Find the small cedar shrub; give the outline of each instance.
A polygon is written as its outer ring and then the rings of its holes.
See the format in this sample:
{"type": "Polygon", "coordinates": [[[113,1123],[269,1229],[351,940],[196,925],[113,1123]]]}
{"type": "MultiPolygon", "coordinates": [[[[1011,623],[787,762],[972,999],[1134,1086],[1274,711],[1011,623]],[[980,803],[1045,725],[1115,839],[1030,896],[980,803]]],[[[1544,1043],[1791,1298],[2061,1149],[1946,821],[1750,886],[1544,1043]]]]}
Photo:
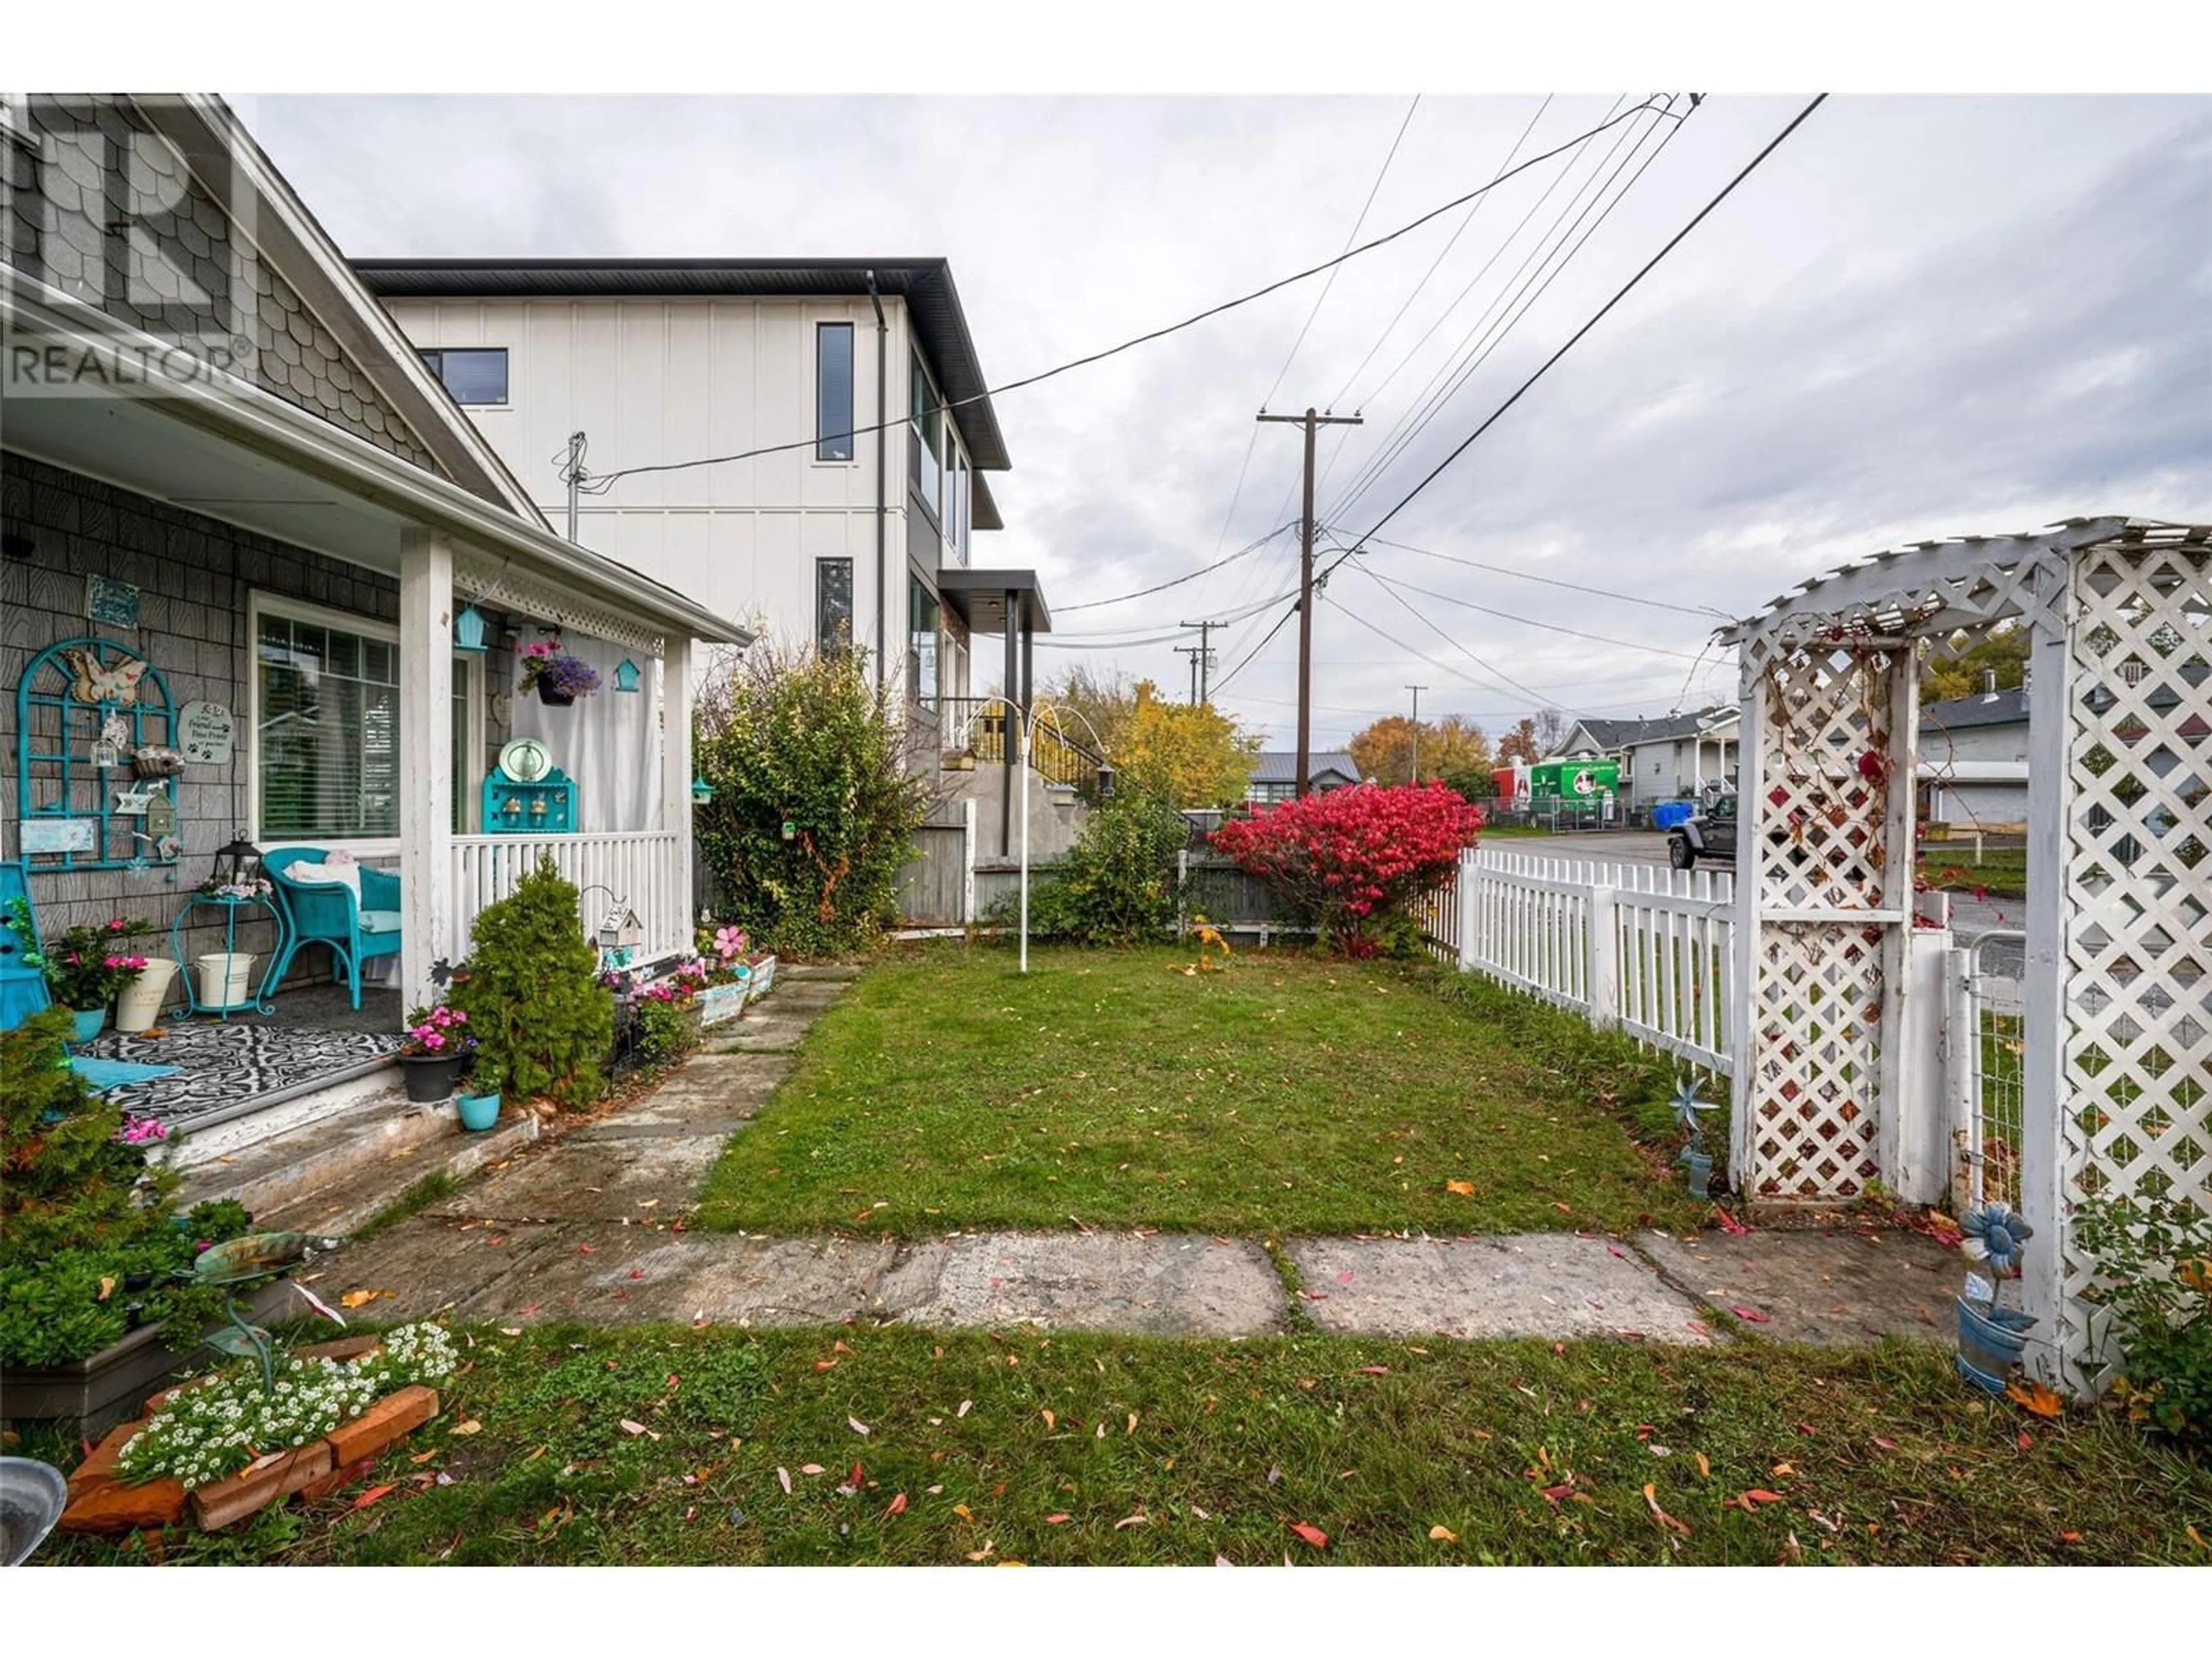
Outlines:
{"type": "Polygon", "coordinates": [[[471,926],[471,955],[455,972],[446,1001],[468,1016],[468,1028],[477,1041],[477,1062],[478,1079],[495,1076],[520,1099],[549,1095],[569,1108],[586,1106],[603,1091],[602,1064],[613,1038],[614,997],[597,979],[598,955],[580,927],[577,888],[562,878],[548,854],[508,896],[481,911],[471,926]]]}
{"type": "Polygon", "coordinates": [[[1234,858],[1241,869],[1267,879],[1286,905],[1313,921],[1327,946],[1352,956],[1373,956],[1417,896],[1452,874],[1462,850],[1474,844],[1484,822],[1482,811],[1440,783],[1391,787],[1364,784],[1285,802],[1223,824],[1211,837],[1213,846],[1234,858]]]}

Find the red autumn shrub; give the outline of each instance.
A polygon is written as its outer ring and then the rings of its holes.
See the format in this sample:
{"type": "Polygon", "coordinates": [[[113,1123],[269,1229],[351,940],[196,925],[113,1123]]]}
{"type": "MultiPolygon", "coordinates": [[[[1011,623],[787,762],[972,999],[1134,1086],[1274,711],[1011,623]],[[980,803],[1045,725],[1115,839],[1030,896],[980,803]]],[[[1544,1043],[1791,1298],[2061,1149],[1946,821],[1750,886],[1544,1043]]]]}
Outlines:
{"type": "Polygon", "coordinates": [[[1267,879],[1288,906],[1314,921],[1329,945],[1358,957],[1373,953],[1380,930],[1419,896],[1450,875],[1462,850],[1474,843],[1484,822],[1482,811],[1438,781],[1426,785],[1391,787],[1364,784],[1285,802],[1225,823],[1210,837],[1213,845],[1236,860],[1240,868],[1267,879]]]}

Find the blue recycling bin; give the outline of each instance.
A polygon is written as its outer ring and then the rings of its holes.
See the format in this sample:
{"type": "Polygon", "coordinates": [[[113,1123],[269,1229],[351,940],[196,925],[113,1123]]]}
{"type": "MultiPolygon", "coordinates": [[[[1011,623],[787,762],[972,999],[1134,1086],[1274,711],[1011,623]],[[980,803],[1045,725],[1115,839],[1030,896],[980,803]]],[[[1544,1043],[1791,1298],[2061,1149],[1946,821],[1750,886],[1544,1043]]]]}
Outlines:
{"type": "Polygon", "coordinates": [[[1660,804],[1652,809],[1651,822],[1656,830],[1670,830],[1687,821],[1694,813],[1694,805],[1689,802],[1676,801],[1660,804]]]}

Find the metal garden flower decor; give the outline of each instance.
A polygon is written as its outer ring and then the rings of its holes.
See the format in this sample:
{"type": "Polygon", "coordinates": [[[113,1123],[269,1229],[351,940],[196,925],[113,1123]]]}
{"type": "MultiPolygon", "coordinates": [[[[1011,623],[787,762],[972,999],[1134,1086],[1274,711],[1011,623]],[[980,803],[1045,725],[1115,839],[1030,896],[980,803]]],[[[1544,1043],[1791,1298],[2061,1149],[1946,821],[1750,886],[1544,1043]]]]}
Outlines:
{"type": "Polygon", "coordinates": [[[2024,1242],[2033,1237],[2033,1230],[2022,1218],[2002,1203],[1993,1202],[1976,1206],[1963,1218],[1961,1251],[1972,1260],[1986,1261],[1998,1273],[2011,1274],[2020,1267],[2024,1242]]]}
{"type": "Polygon", "coordinates": [[[1688,1139],[1678,1160],[1686,1166],[1688,1184],[1693,1193],[1702,1197],[1710,1194],[1711,1158],[1704,1144],[1702,1115],[1716,1110],[1716,1104],[1698,1099],[1696,1079],[1686,1076],[1679,1081],[1671,1103],[1676,1122],[1686,1130],[1688,1139]]]}
{"type": "Polygon", "coordinates": [[[2025,1346],[2027,1333],[2039,1321],[2033,1316],[2001,1305],[2002,1280],[2018,1277],[2026,1243],[2034,1230],[2021,1216],[2000,1202],[1977,1205],[1961,1218],[1961,1251],[1972,1261],[1988,1264],[1991,1277],[1969,1271],[1962,1294],[1956,1299],[1960,1343],[1955,1364],[1963,1378],[1990,1394],[2003,1394],[2025,1346]]]}

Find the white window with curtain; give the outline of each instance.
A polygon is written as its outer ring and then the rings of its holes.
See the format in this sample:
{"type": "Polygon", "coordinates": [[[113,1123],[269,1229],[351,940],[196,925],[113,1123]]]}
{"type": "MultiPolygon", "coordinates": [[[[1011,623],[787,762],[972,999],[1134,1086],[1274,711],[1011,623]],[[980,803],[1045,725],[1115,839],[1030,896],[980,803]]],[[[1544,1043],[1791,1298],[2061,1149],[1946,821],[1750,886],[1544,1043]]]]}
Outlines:
{"type": "MultiPolygon", "coordinates": [[[[257,592],[249,599],[254,660],[249,683],[251,838],[264,845],[301,842],[388,849],[398,841],[401,797],[398,635],[394,625],[257,592]]],[[[452,775],[454,833],[471,831],[483,766],[484,695],[482,658],[473,653],[456,653],[453,671],[452,775]]]]}
{"type": "Polygon", "coordinates": [[[256,592],[249,599],[254,655],[250,686],[252,838],[263,844],[301,841],[347,843],[394,842],[398,835],[401,791],[398,629],[388,624],[256,592]]]}

